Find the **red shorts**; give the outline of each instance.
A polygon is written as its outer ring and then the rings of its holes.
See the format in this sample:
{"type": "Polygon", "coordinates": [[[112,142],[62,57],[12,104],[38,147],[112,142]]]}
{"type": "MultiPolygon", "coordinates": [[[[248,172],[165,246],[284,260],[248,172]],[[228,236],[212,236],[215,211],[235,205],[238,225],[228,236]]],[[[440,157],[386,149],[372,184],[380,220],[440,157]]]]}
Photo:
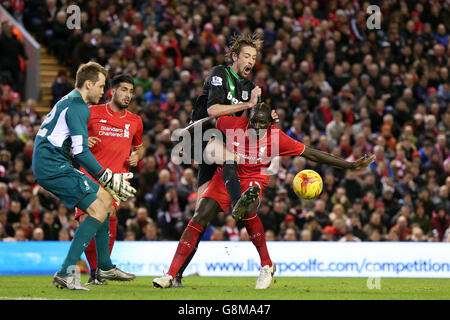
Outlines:
{"type": "MultiPolygon", "coordinates": [[[[75,213],[75,219],[77,220],[84,214],[86,213],[77,207],[75,213]]],[[[117,212],[119,205],[119,203],[115,200],[113,198],[112,202],[112,206],[113,205],[116,211],[117,212]]]]}
{"type": "MultiPolygon", "coordinates": [[[[230,198],[223,179],[222,172],[222,168],[218,168],[215,173],[213,177],[209,183],[207,188],[203,194],[202,199],[207,197],[216,200],[224,212],[228,210],[231,204],[230,198]]],[[[241,192],[243,192],[249,188],[255,185],[260,185],[260,191],[259,198],[261,199],[263,192],[264,188],[267,184],[267,178],[258,176],[251,178],[244,178],[240,177],[241,192]]]]}

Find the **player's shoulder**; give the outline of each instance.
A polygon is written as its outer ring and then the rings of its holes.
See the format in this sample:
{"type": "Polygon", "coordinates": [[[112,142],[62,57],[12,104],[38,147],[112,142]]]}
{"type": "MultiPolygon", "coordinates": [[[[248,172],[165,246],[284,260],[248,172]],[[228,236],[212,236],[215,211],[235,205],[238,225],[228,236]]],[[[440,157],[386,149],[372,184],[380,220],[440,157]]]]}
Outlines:
{"type": "Polygon", "coordinates": [[[88,106],[82,97],[80,93],[76,90],[72,90],[72,91],[58,101],[55,107],[60,110],[63,110],[67,108],[67,112],[70,114],[78,113],[81,114],[88,114],[89,112],[88,106]]]}
{"type": "Polygon", "coordinates": [[[214,66],[211,68],[211,72],[226,72],[226,67],[228,66],[224,65],[217,65],[215,66],[214,66]]]}
{"type": "Polygon", "coordinates": [[[138,115],[127,110],[126,109],[127,114],[127,118],[134,121],[138,122],[142,122],[142,118],[138,115]]]}
{"type": "Polygon", "coordinates": [[[96,105],[90,105],[89,108],[91,110],[104,110],[106,108],[106,104],[98,104],[96,105]]]}
{"type": "Polygon", "coordinates": [[[223,116],[222,116],[218,118],[217,123],[218,126],[226,128],[246,128],[247,125],[249,120],[247,117],[224,116],[223,116]]]}
{"type": "Polygon", "coordinates": [[[56,104],[58,106],[62,106],[77,107],[80,105],[87,106],[80,93],[77,90],[73,90],[67,94],[59,100],[56,104]]]}
{"type": "Polygon", "coordinates": [[[226,75],[226,66],[224,65],[217,65],[212,68],[210,72],[210,77],[216,76],[220,76],[225,77],[226,75]]]}

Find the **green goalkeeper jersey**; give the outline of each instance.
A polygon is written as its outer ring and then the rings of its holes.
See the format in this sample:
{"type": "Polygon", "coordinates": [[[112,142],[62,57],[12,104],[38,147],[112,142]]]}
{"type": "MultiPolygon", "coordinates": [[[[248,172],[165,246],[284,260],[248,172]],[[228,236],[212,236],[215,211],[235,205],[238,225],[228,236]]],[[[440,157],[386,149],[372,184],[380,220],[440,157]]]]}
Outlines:
{"type": "Polygon", "coordinates": [[[87,126],[90,115],[90,111],[79,91],[75,89],[58,101],[53,108],[47,115],[40,128],[35,139],[32,164],[32,167],[36,180],[43,179],[47,179],[58,176],[68,169],[73,170],[70,159],[70,151],[81,166],[83,166],[92,177],[97,177],[103,170],[103,168],[94,157],[88,147],[88,130],[87,126]]]}

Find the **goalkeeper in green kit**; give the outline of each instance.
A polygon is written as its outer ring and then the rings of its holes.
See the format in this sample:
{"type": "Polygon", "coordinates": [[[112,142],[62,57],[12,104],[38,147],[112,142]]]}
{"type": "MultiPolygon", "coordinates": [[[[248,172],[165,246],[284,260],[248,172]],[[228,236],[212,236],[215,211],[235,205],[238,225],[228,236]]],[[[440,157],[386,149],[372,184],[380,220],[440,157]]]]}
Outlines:
{"type": "Polygon", "coordinates": [[[61,267],[54,275],[53,282],[56,287],[74,290],[90,290],[80,283],[79,273],[75,272],[75,267],[81,255],[91,240],[95,235],[98,259],[98,266],[101,272],[116,279],[127,278],[129,274],[117,268],[112,264],[109,254],[109,215],[113,198],[118,201],[124,201],[134,196],[136,191],[127,180],[133,177],[133,173],[113,173],[110,169],[102,167],[97,161],[88,148],[88,130],[87,126],[90,114],[88,104],[97,104],[103,95],[107,72],[105,68],[93,61],[80,66],[76,74],[75,89],[58,101],[42,123],[35,140],[32,163],[32,167],[36,180],[40,186],[56,195],[68,208],[78,207],[89,215],[79,226],[74,236],[68,253],[61,267]],[[70,152],[82,167],[104,187],[102,188],[87,176],[72,166],[70,159],[70,152]]]}

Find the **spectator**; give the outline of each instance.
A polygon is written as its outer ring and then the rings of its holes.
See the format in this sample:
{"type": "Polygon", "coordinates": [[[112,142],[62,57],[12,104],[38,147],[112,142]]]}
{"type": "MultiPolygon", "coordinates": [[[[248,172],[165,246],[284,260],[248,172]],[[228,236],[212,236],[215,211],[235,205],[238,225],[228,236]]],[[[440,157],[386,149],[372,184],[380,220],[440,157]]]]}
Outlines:
{"type": "Polygon", "coordinates": [[[433,230],[437,231],[439,237],[439,241],[442,241],[444,236],[445,231],[449,228],[450,224],[450,219],[449,214],[444,210],[446,209],[442,206],[435,209],[437,210],[433,212],[433,214],[431,218],[431,223],[433,230]]]}
{"type": "Polygon", "coordinates": [[[430,235],[432,230],[432,226],[431,224],[430,217],[426,215],[425,214],[425,210],[423,204],[419,199],[415,203],[415,211],[412,215],[411,220],[413,224],[417,224],[421,229],[425,235],[430,235]]]}
{"type": "Polygon", "coordinates": [[[322,236],[320,240],[323,241],[335,241],[335,231],[333,227],[331,226],[326,226],[322,231],[322,236]]]}
{"type": "Polygon", "coordinates": [[[341,242],[361,242],[361,239],[354,235],[354,232],[352,228],[350,228],[346,230],[345,235],[341,237],[338,241],[341,242]]]}
{"type": "Polygon", "coordinates": [[[183,212],[184,211],[188,201],[188,197],[195,191],[196,184],[196,180],[194,175],[194,171],[190,168],[187,168],[183,170],[183,174],[177,187],[176,188],[177,195],[180,203],[180,208],[183,212]]]}
{"type": "Polygon", "coordinates": [[[67,76],[66,71],[62,70],[60,70],[57,76],[52,85],[51,89],[52,93],[52,97],[51,106],[53,106],[64,96],[73,90],[73,84],[68,80],[67,76]]]}
{"type": "Polygon", "coordinates": [[[12,224],[13,226],[21,221],[20,220],[21,205],[19,201],[13,200],[7,214],[8,218],[8,222],[12,224]]]}
{"type": "Polygon", "coordinates": [[[159,234],[158,229],[155,223],[149,223],[144,227],[145,231],[145,233],[142,239],[140,240],[147,241],[155,241],[162,240],[162,239],[159,234]]]}
{"type": "Polygon", "coordinates": [[[2,25],[0,37],[0,70],[2,70],[2,78],[5,78],[8,83],[22,96],[24,95],[24,89],[23,85],[25,77],[24,73],[21,67],[21,59],[27,59],[24,44],[20,41],[17,38],[13,31],[14,26],[8,22],[3,22],[2,25]]]}
{"type": "Polygon", "coordinates": [[[162,203],[165,197],[167,190],[167,185],[169,184],[170,180],[170,174],[169,170],[165,169],[164,169],[159,172],[159,178],[153,189],[152,194],[150,198],[150,217],[156,217],[156,214],[162,203]]]}
{"type": "Polygon", "coordinates": [[[27,238],[25,236],[25,232],[21,229],[19,228],[15,230],[14,237],[14,241],[27,241],[27,238]]]}
{"type": "Polygon", "coordinates": [[[298,237],[297,232],[294,227],[289,227],[285,230],[284,234],[283,239],[285,241],[298,241],[298,237]]]}
{"type": "Polygon", "coordinates": [[[62,229],[60,229],[58,233],[58,241],[70,241],[70,235],[68,230],[64,228],[62,229]]]}
{"type": "Polygon", "coordinates": [[[373,230],[377,230],[382,238],[386,234],[387,230],[386,226],[382,224],[381,217],[379,213],[375,212],[371,214],[369,222],[365,225],[364,224],[363,230],[367,237],[371,237],[372,232],[373,230]]]}
{"type": "Polygon", "coordinates": [[[310,231],[306,229],[305,229],[301,231],[300,236],[300,241],[312,241],[312,236],[310,231]]]}
{"type": "Polygon", "coordinates": [[[32,239],[30,240],[35,241],[44,241],[44,232],[42,228],[38,227],[33,230],[32,239]]]}
{"type": "Polygon", "coordinates": [[[30,240],[32,236],[33,230],[34,228],[30,218],[30,213],[28,210],[24,209],[20,211],[20,220],[16,228],[20,229],[24,231],[24,235],[27,240],[30,240]]]}
{"type": "Polygon", "coordinates": [[[232,241],[239,241],[239,229],[237,228],[235,219],[230,215],[227,215],[225,219],[225,224],[223,228],[223,231],[225,239],[232,241]]]}
{"type": "Polygon", "coordinates": [[[277,239],[275,235],[275,232],[273,230],[269,229],[270,230],[266,230],[265,233],[266,241],[277,241],[277,239]]]}
{"type": "Polygon", "coordinates": [[[40,225],[44,232],[44,240],[49,240],[54,241],[58,240],[58,234],[59,230],[58,227],[59,227],[55,222],[54,216],[51,212],[48,212],[44,213],[42,221],[40,225]]]}
{"type": "Polygon", "coordinates": [[[134,233],[136,239],[142,239],[145,233],[145,228],[148,224],[153,223],[155,222],[149,217],[147,209],[145,207],[141,207],[137,209],[136,217],[131,219],[128,219],[126,223],[127,231],[130,231],[134,233]]]}
{"type": "Polygon", "coordinates": [[[139,182],[137,195],[139,204],[148,206],[150,205],[151,197],[154,185],[158,180],[158,173],[156,160],[153,155],[150,155],[145,158],[145,160],[140,162],[144,164],[139,174],[138,181],[139,182]]]}
{"type": "Polygon", "coordinates": [[[8,192],[8,187],[6,183],[2,182],[0,182],[0,208],[5,210],[9,210],[10,206],[10,198],[8,192]]]}
{"type": "Polygon", "coordinates": [[[409,226],[408,227],[408,222],[405,216],[400,216],[397,220],[396,224],[392,227],[392,229],[398,231],[399,241],[409,241],[411,237],[411,230],[409,226]]]}
{"type": "Polygon", "coordinates": [[[427,242],[427,238],[424,234],[421,228],[417,226],[414,226],[412,229],[411,237],[410,240],[414,242],[427,242]]]}
{"type": "Polygon", "coordinates": [[[175,186],[172,182],[168,182],[165,186],[166,193],[158,212],[158,224],[162,231],[162,235],[164,239],[169,240],[174,240],[179,239],[185,228],[185,224],[183,218],[183,214],[180,207],[179,200],[176,190],[175,186]]]}
{"type": "Polygon", "coordinates": [[[14,229],[10,222],[8,221],[7,217],[7,213],[5,209],[0,209],[0,239],[5,238],[13,237],[14,235],[14,229]]]}
{"type": "Polygon", "coordinates": [[[250,239],[247,231],[246,228],[241,228],[240,231],[240,236],[239,241],[250,241],[250,239]]]}

